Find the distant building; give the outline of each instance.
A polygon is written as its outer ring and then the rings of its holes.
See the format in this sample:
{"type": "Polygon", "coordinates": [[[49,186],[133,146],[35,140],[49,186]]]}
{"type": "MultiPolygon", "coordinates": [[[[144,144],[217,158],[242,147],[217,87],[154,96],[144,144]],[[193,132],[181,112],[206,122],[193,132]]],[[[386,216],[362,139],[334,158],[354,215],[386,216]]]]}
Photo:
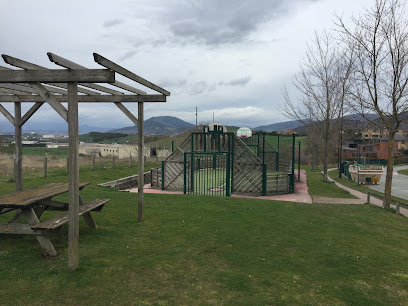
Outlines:
{"type": "MultiPolygon", "coordinates": [[[[362,138],[365,139],[384,139],[389,137],[389,134],[387,129],[375,129],[369,128],[362,131],[362,138]]],[[[401,129],[398,129],[396,133],[397,136],[408,136],[408,132],[401,129]]]]}
{"type": "Polygon", "coordinates": [[[57,137],[54,135],[50,134],[46,134],[41,137],[44,139],[54,139],[57,137]]]}
{"type": "MultiPolygon", "coordinates": [[[[388,138],[382,138],[375,142],[369,143],[358,144],[359,152],[359,156],[371,159],[388,159],[388,138]]],[[[408,150],[408,137],[396,135],[394,141],[394,157],[397,158],[403,157],[402,150],[408,150]]],[[[345,158],[357,158],[357,143],[350,143],[348,147],[344,146],[342,149],[342,156],[345,158]]]]}
{"type": "MultiPolygon", "coordinates": [[[[116,157],[120,159],[138,156],[138,145],[118,144],[97,144],[81,143],[79,149],[79,154],[88,155],[92,155],[104,157],[116,157]]],[[[152,146],[145,146],[143,155],[148,158],[150,157],[165,158],[171,154],[171,150],[167,148],[159,148],[152,146]]]]}
{"type": "Polygon", "coordinates": [[[294,131],[296,130],[290,129],[286,130],[286,131],[281,134],[283,135],[291,135],[297,132],[294,131]]]}

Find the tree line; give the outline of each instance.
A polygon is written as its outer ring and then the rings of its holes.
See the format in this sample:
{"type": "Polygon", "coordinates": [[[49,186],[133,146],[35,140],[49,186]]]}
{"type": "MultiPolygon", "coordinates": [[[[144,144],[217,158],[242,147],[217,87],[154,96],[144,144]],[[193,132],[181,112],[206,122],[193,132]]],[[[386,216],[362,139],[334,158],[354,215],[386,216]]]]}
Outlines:
{"type": "Polygon", "coordinates": [[[361,15],[352,17],[350,22],[339,15],[335,15],[334,30],[316,31],[313,38],[308,44],[306,54],[300,65],[300,71],[294,78],[292,82],[298,93],[297,98],[291,97],[286,86],[282,89],[285,102],[284,110],[287,116],[304,123],[312,155],[318,154],[318,148],[323,146],[323,180],[327,181],[329,145],[338,135],[339,128],[343,125],[343,116],[347,113],[358,113],[371,124],[388,131],[388,155],[383,207],[390,207],[392,179],[394,163],[394,144],[396,132],[407,119],[408,103],[408,21],[405,14],[406,2],[401,0],[375,0],[371,8],[366,8],[361,15]],[[367,115],[374,114],[378,115],[377,120],[367,115]]]}

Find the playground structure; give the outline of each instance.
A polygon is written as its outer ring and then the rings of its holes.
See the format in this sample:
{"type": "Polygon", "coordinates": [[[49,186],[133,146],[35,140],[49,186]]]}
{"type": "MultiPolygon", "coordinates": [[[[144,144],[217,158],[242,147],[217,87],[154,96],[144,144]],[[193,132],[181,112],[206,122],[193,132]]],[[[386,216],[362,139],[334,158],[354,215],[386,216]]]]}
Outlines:
{"type": "Polygon", "coordinates": [[[384,170],[382,166],[364,166],[360,164],[349,162],[343,162],[341,166],[341,170],[342,174],[346,176],[350,180],[352,180],[358,184],[379,184],[379,181],[384,170]]]}
{"type": "Polygon", "coordinates": [[[294,162],[295,134],[285,137],[281,135],[269,136],[262,134],[254,134],[248,138],[241,138],[231,132],[227,132],[224,126],[220,125],[204,126],[203,131],[192,132],[178,148],[173,151],[171,155],[164,160],[161,168],[151,170],[151,185],[162,190],[171,190],[182,191],[186,194],[193,194],[219,196],[229,196],[233,193],[256,195],[266,195],[294,193],[294,162]]]}

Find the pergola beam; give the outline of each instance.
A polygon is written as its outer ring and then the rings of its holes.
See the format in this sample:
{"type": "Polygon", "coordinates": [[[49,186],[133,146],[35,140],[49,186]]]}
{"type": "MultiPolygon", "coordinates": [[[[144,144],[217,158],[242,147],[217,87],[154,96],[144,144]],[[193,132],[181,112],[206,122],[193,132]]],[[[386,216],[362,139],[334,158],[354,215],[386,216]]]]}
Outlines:
{"type": "Polygon", "coordinates": [[[95,62],[124,76],[132,80],[136,81],[136,82],[154,90],[164,95],[169,96],[170,92],[154,84],[139,76],[132,72],[113,62],[96,53],[94,53],[94,58],[95,62]]]}
{"type": "MultiPolygon", "coordinates": [[[[52,62],[60,66],[70,69],[87,69],[87,68],[83,66],[62,57],[50,52],[47,53],[47,54],[51,62],[52,62]]],[[[147,93],[143,91],[123,83],[118,81],[114,81],[116,82],[110,84],[115,86],[137,94],[145,94],[147,93]]],[[[103,92],[105,92],[111,94],[124,94],[124,93],[114,90],[98,85],[93,84],[89,84],[87,85],[83,85],[103,92]]]]}
{"type": "Polygon", "coordinates": [[[44,103],[40,102],[37,102],[30,108],[22,118],[21,123],[21,125],[24,125],[35,113],[44,103]]]}
{"type": "MultiPolygon", "coordinates": [[[[29,93],[37,94],[36,91],[31,88],[29,84],[25,83],[20,84],[4,83],[0,83],[0,88],[3,88],[22,92],[29,93]]],[[[44,86],[49,92],[54,93],[62,94],[66,95],[67,91],[63,89],[53,87],[44,85],[44,86]]],[[[23,93],[19,93],[23,95],[25,94],[23,93]]]]}
{"type": "Polygon", "coordinates": [[[10,123],[14,125],[15,124],[15,120],[13,116],[0,104],[0,113],[2,113],[10,122],[10,123]]]}
{"type": "MultiPolygon", "coordinates": [[[[93,103],[104,103],[121,102],[125,103],[130,102],[166,102],[166,96],[162,95],[78,95],[78,102],[93,103]]],[[[48,102],[43,97],[36,95],[0,95],[0,103],[3,102],[48,102]]],[[[56,101],[61,102],[67,102],[68,100],[67,95],[51,95],[56,101]]]]}
{"type": "MultiPolygon", "coordinates": [[[[6,63],[15,67],[16,67],[28,70],[48,70],[48,68],[26,61],[13,57],[8,55],[2,54],[3,59],[6,63]]],[[[78,87],[78,92],[80,92],[86,94],[100,94],[98,93],[84,88],[78,87]]],[[[55,86],[67,90],[67,84],[61,83],[49,83],[49,85],[55,86]]],[[[11,69],[6,67],[0,66],[0,69],[7,70],[13,70],[11,69]]]]}
{"type": "MultiPolygon", "coordinates": [[[[55,98],[44,86],[39,83],[30,83],[31,87],[52,107],[67,123],[68,121],[68,112],[66,108],[58,101],[55,98]]],[[[66,96],[67,100],[68,99],[70,97],[66,96]]]]}
{"type": "Polygon", "coordinates": [[[115,78],[114,72],[108,69],[89,69],[75,70],[59,69],[53,70],[49,69],[47,70],[27,70],[23,71],[19,70],[4,70],[0,75],[0,83],[18,83],[35,82],[48,83],[52,82],[57,83],[78,82],[89,83],[110,83],[114,82],[115,78]]]}
{"type": "Polygon", "coordinates": [[[114,104],[129,118],[136,126],[138,124],[138,120],[124,105],[119,102],[115,102],[114,104]]]}

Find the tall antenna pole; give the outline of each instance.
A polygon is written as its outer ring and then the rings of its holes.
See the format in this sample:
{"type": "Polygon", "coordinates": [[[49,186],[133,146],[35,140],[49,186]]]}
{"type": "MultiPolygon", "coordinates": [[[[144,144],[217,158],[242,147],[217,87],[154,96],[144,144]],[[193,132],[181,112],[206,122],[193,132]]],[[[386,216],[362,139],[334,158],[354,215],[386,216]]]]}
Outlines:
{"type": "Polygon", "coordinates": [[[196,109],[196,128],[198,126],[197,115],[197,106],[196,109]]]}

